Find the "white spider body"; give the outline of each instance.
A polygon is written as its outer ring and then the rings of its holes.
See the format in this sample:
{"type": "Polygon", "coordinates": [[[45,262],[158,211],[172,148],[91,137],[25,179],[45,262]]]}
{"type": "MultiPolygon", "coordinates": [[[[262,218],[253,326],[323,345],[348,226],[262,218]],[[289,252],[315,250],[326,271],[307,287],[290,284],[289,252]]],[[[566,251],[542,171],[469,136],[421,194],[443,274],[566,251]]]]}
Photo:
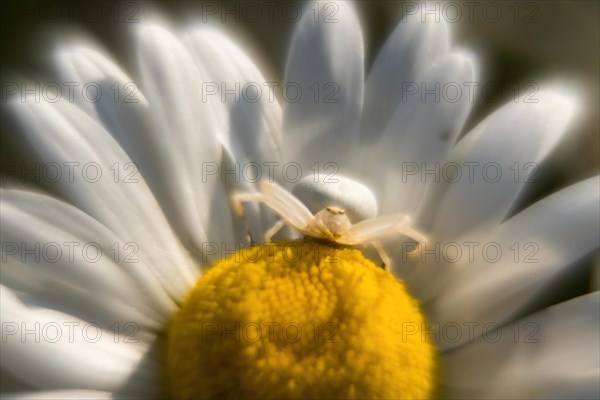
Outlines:
{"type": "Polygon", "coordinates": [[[377,251],[384,262],[386,269],[391,268],[391,261],[385,252],[379,240],[398,235],[408,236],[419,242],[426,242],[425,236],[410,227],[410,216],[398,214],[376,217],[376,205],[374,197],[366,187],[350,179],[337,176],[337,182],[325,183],[321,180],[314,181],[306,178],[299,182],[295,190],[296,196],[275,183],[263,180],[259,184],[259,193],[240,193],[232,195],[233,205],[238,214],[243,215],[242,202],[262,202],[271,208],[281,219],[264,234],[265,242],[271,241],[272,237],[287,224],[307,236],[326,240],[345,245],[354,245],[371,244],[377,251]],[[310,204],[314,210],[309,209],[306,204],[310,204]],[[350,214],[355,220],[362,219],[353,223],[350,214]],[[304,197],[304,203],[298,197],[304,197]],[[339,205],[346,203],[344,208],[339,205]],[[349,197],[355,202],[349,201],[349,197]],[[341,186],[344,190],[340,191],[341,186]]]}
{"type": "Polygon", "coordinates": [[[344,209],[330,206],[318,212],[310,222],[306,228],[306,232],[310,232],[309,235],[341,243],[344,241],[344,235],[350,228],[352,225],[344,209]]]}

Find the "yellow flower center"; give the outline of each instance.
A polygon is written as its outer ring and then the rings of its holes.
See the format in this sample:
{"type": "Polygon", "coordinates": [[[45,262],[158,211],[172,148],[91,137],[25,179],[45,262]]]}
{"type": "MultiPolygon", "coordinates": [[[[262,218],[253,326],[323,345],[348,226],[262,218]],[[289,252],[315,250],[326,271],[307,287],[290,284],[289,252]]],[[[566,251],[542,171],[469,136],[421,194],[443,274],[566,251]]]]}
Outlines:
{"type": "Polygon", "coordinates": [[[269,243],[242,250],[215,265],[199,279],[170,325],[167,341],[166,365],[171,395],[177,399],[275,398],[279,399],[344,398],[424,399],[432,397],[436,386],[436,349],[424,334],[425,320],[415,299],[410,296],[402,282],[367,259],[358,250],[328,246],[314,241],[303,240],[269,243]]]}

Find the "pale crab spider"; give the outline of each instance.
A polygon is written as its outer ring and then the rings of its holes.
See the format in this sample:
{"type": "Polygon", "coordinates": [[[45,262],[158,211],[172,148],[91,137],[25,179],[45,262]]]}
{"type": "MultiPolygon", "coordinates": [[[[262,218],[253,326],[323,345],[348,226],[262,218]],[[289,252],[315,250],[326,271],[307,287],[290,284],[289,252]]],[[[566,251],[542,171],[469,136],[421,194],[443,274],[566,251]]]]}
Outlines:
{"type": "Polygon", "coordinates": [[[368,244],[374,247],[384,264],[386,270],[391,270],[391,260],[383,248],[380,240],[394,235],[405,235],[421,243],[427,242],[425,236],[409,226],[412,218],[402,214],[377,216],[377,207],[375,199],[370,190],[363,185],[348,178],[336,176],[335,182],[327,182],[321,178],[316,180],[311,176],[303,179],[295,186],[292,194],[276,183],[263,180],[258,183],[259,192],[233,194],[232,201],[235,211],[240,215],[244,214],[242,202],[256,202],[263,203],[272,209],[281,219],[265,232],[264,237],[265,242],[271,241],[272,237],[287,224],[307,236],[350,246],[368,244]]]}

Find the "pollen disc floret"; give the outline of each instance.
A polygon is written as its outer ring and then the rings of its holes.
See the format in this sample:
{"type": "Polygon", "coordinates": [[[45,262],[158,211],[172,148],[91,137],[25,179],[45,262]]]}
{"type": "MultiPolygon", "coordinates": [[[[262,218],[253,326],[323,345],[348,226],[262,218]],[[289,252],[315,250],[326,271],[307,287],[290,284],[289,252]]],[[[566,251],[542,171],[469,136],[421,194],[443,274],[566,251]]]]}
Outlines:
{"type": "Polygon", "coordinates": [[[301,240],[269,243],[242,250],[215,265],[199,279],[170,325],[167,341],[167,373],[172,397],[179,399],[244,398],[415,398],[422,399],[431,397],[436,385],[436,349],[423,333],[426,325],[416,300],[409,295],[403,283],[365,258],[359,250],[335,248],[312,241],[301,240]]]}

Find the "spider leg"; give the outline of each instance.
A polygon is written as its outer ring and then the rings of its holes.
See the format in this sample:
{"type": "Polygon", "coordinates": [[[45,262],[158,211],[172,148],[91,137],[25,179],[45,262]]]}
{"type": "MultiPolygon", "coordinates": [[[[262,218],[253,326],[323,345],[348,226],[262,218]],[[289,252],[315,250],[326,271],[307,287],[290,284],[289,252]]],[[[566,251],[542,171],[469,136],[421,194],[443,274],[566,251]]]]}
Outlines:
{"type": "Polygon", "coordinates": [[[261,192],[253,193],[239,193],[233,194],[231,199],[233,204],[234,211],[240,215],[244,214],[242,202],[254,202],[263,203],[269,207],[283,220],[297,230],[304,232],[307,226],[313,218],[312,213],[298,200],[283,188],[276,184],[265,181],[260,181],[259,186],[261,192]]]}
{"type": "Polygon", "coordinates": [[[285,226],[286,222],[284,219],[280,219],[280,220],[276,222],[273,226],[266,231],[264,235],[264,241],[266,242],[270,242],[273,236],[276,234],[285,226]]]}
{"type": "Polygon", "coordinates": [[[270,182],[267,180],[263,180],[259,182],[259,188],[264,194],[275,198],[280,202],[293,210],[298,220],[305,221],[307,223],[314,218],[312,213],[304,204],[288,191],[274,182],[270,182]]]}
{"type": "Polygon", "coordinates": [[[370,243],[377,252],[384,264],[384,270],[388,272],[390,272],[392,267],[392,261],[380,242],[378,241],[371,241],[370,243]]]}

